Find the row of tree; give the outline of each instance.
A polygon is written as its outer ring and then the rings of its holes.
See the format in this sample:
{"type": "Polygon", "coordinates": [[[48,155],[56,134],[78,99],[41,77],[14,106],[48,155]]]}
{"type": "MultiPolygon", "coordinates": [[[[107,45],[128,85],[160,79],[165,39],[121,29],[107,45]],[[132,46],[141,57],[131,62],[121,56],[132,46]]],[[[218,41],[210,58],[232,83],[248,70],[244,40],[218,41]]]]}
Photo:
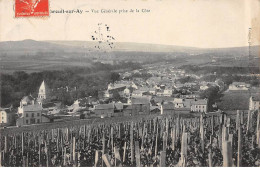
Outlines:
{"type": "Polygon", "coordinates": [[[83,97],[90,96],[98,97],[98,91],[105,89],[106,85],[111,82],[114,82],[120,79],[119,73],[116,71],[119,69],[134,69],[142,67],[138,64],[128,63],[121,63],[117,65],[113,65],[98,63],[94,63],[91,68],[68,68],[63,70],[55,71],[50,71],[34,72],[29,74],[23,71],[18,71],[11,74],[1,74],[1,86],[1,99],[0,107],[7,107],[11,105],[17,107],[22,97],[26,95],[31,95],[35,97],[37,96],[38,90],[41,83],[44,79],[50,89],[52,89],[53,94],[57,99],[61,100],[63,104],[71,104],[75,99],[83,97]],[[74,89],[67,91],[66,89],[66,85],[70,89],[74,89]]]}

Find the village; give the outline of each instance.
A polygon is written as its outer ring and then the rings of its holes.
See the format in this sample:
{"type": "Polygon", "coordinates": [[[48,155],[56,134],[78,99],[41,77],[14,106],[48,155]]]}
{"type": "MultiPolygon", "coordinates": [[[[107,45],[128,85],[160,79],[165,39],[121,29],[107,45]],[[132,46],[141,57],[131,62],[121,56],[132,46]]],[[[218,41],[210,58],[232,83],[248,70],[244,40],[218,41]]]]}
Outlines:
{"type": "MultiPolygon", "coordinates": [[[[25,96],[21,99],[19,108],[8,107],[10,108],[1,108],[0,123],[2,128],[6,128],[9,126],[26,126],[38,124],[51,123],[66,121],[71,121],[81,119],[89,119],[113,117],[144,115],[157,114],[157,115],[170,114],[198,114],[200,113],[211,114],[230,111],[230,109],[222,110],[212,98],[207,98],[207,95],[203,95],[205,92],[210,93],[210,89],[218,89],[218,93],[245,92],[258,87],[251,87],[251,85],[244,82],[234,82],[227,86],[220,78],[213,81],[204,81],[202,77],[206,75],[199,75],[187,73],[183,69],[175,68],[170,64],[166,65],[152,64],[154,65],[147,65],[143,68],[122,73],[120,73],[120,80],[108,84],[106,89],[99,92],[99,98],[89,96],[75,100],[72,105],[64,105],[58,100],[53,100],[53,89],[48,88],[48,83],[43,80],[39,88],[37,98],[31,95],[25,96]]],[[[248,102],[247,109],[242,109],[252,111],[259,110],[259,95],[250,95],[248,102]]],[[[66,86],[60,88],[66,91],[76,90],[76,88],[66,86]]],[[[235,113],[239,110],[239,106],[233,106],[233,112],[235,113]]]]}

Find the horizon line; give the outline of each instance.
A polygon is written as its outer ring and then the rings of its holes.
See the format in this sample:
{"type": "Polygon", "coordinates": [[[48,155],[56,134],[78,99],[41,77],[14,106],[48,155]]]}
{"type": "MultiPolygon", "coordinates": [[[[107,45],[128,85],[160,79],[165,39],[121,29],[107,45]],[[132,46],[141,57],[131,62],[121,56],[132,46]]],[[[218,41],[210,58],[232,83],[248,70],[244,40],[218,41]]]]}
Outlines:
{"type": "MultiPolygon", "coordinates": [[[[116,41],[113,43],[132,43],[139,44],[156,45],[168,46],[183,47],[189,48],[206,49],[218,49],[231,48],[248,47],[250,46],[246,45],[248,46],[235,46],[219,47],[203,47],[187,46],[180,45],[166,44],[158,44],[154,43],[138,42],[121,41],[116,41]]],[[[1,41],[0,39],[0,43],[5,42],[18,42],[32,40],[30,41],[43,42],[58,41],[62,41],[61,42],[63,41],[66,42],[70,41],[87,42],[91,42],[95,43],[94,41],[86,40],[88,41],[80,40],[42,40],[28,39],[24,39],[22,40],[13,40],[1,41]]],[[[260,44],[256,45],[251,45],[251,47],[253,47],[260,46],[260,44]]]]}

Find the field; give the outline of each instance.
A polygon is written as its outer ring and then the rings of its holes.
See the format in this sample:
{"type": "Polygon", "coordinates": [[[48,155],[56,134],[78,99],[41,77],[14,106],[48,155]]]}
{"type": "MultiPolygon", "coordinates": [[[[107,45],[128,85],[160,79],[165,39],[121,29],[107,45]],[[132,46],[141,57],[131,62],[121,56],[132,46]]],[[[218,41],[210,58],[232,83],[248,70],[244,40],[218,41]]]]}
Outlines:
{"type": "Polygon", "coordinates": [[[254,90],[244,91],[227,91],[223,93],[223,96],[217,104],[219,108],[220,109],[225,111],[240,110],[248,110],[249,104],[249,99],[252,94],[255,95],[259,94],[260,95],[259,91],[256,89],[252,89],[254,90]]]}
{"type": "Polygon", "coordinates": [[[221,166],[228,167],[232,166],[245,167],[259,166],[260,136],[259,122],[260,114],[256,112],[251,112],[247,115],[242,112],[238,112],[235,117],[232,118],[225,114],[213,115],[204,115],[202,114],[194,116],[170,115],[141,115],[134,117],[127,117],[73,121],[66,125],[66,121],[61,124],[51,125],[46,128],[46,125],[30,127],[25,127],[13,129],[1,129],[1,153],[0,162],[2,166],[45,167],[57,166],[68,167],[150,167],[217,167],[221,166]]]}

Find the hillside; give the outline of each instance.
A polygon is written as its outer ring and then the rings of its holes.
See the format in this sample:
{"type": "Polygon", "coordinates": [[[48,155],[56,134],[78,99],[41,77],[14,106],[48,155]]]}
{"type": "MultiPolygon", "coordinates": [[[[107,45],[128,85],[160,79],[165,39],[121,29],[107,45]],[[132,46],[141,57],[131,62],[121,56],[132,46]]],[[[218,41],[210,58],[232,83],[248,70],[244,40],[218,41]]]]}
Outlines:
{"type": "MultiPolygon", "coordinates": [[[[95,49],[96,42],[72,41],[46,41],[24,40],[22,41],[12,41],[0,42],[0,66],[2,72],[12,72],[18,70],[23,70],[31,72],[45,70],[63,69],[66,67],[90,67],[93,60],[101,61],[114,61],[118,62],[123,61],[128,61],[144,63],[152,63],[157,62],[170,61],[179,66],[188,64],[195,65],[214,65],[237,66],[242,66],[247,67],[246,63],[248,63],[248,47],[221,48],[219,49],[204,49],[200,48],[166,45],[120,42],[115,43],[115,48],[109,51],[99,51],[95,49]],[[211,62],[216,59],[215,63],[211,62]]],[[[253,62],[256,64],[258,63],[259,46],[253,46],[251,49],[251,53],[255,58],[253,62]]]]}

